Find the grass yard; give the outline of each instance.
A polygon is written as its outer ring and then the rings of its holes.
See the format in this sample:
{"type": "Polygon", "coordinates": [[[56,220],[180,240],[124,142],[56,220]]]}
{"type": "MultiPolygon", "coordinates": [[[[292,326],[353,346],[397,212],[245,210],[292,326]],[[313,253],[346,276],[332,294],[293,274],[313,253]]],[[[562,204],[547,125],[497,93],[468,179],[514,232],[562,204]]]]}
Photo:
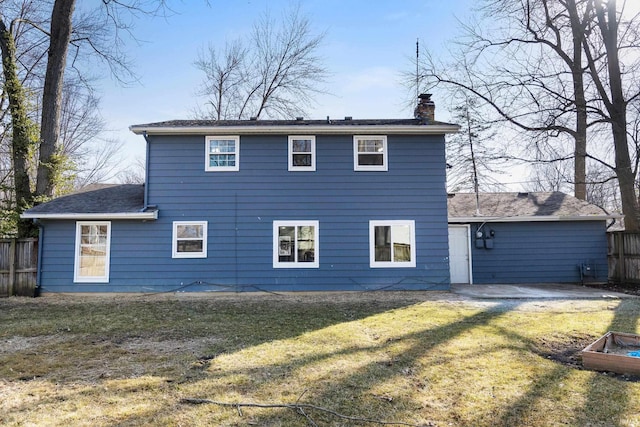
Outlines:
{"type": "Polygon", "coordinates": [[[14,298],[0,299],[0,425],[103,426],[165,425],[170,426],[357,426],[394,425],[441,426],[640,426],[640,378],[583,371],[578,351],[609,330],[639,333],[640,299],[573,301],[509,300],[477,301],[442,292],[380,292],[374,293],[304,294],[181,294],[146,296],[92,296],[50,295],[35,299],[14,298]],[[272,407],[225,406],[220,403],[277,405],[272,407]],[[201,405],[190,399],[206,399],[201,405]]]}

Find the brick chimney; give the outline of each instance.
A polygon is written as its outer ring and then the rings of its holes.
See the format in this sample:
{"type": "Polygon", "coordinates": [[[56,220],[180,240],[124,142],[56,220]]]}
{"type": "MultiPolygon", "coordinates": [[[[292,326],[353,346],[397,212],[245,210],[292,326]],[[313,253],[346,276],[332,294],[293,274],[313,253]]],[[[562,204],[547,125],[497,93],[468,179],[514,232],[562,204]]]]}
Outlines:
{"type": "Polygon", "coordinates": [[[431,99],[431,94],[420,94],[418,97],[418,103],[414,111],[414,118],[419,119],[424,123],[433,123],[435,120],[435,103],[431,99]]]}

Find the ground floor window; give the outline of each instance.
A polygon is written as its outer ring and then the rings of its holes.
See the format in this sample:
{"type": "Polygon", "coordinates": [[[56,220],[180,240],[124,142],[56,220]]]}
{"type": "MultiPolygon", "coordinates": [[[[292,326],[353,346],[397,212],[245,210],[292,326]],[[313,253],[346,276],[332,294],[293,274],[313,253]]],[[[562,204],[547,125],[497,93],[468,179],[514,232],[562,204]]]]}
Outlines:
{"type": "Polygon", "coordinates": [[[172,258],[207,258],[207,221],[173,221],[172,258]]]}
{"type": "Polygon", "coordinates": [[[92,282],[105,283],[109,281],[110,238],[111,226],[111,222],[87,222],[76,222],[76,238],[75,255],[74,282],[92,282]]]}
{"type": "Polygon", "coordinates": [[[370,267],[374,268],[383,267],[416,267],[415,228],[415,222],[412,220],[377,220],[375,221],[370,221],[370,267]]]}
{"type": "Polygon", "coordinates": [[[319,226],[318,221],[274,221],[273,226],[273,268],[319,268],[318,245],[318,232],[319,226]]]}

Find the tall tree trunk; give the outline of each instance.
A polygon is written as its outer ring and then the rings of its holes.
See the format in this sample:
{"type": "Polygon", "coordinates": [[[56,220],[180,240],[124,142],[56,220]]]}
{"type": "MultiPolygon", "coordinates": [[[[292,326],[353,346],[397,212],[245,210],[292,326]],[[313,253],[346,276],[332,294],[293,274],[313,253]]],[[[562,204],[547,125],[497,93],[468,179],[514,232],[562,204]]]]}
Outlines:
{"type": "Polygon", "coordinates": [[[53,197],[57,178],[60,171],[60,160],[57,154],[60,131],[60,126],[62,91],[67,54],[72,30],[72,17],[75,5],[75,0],[56,0],[54,4],[51,19],[51,29],[48,59],[43,92],[41,125],[39,162],[37,174],[36,195],[40,196],[53,197]]]}
{"type": "Polygon", "coordinates": [[[597,23],[601,33],[605,49],[609,82],[610,99],[601,83],[597,85],[608,112],[612,128],[613,141],[615,150],[615,169],[619,184],[626,231],[636,232],[640,231],[640,212],[637,198],[635,192],[635,175],[632,168],[627,138],[627,125],[626,114],[627,102],[624,95],[621,70],[618,53],[618,17],[616,11],[616,0],[610,0],[603,4],[602,0],[596,0],[597,23]]]}
{"type": "MultiPolygon", "coordinates": [[[[12,122],[12,143],[11,148],[12,156],[15,198],[16,204],[15,208],[17,216],[33,205],[33,197],[30,186],[30,180],[28,172],[28,162],[29,154],[35,143],[33,134],[35,127],[28,117],[24,90],[17,73],[15,45],[11,31],[0,16],[0,44],[5,84],[4,88],[7,94],[12,122]]],[[[35,228],[30,220],[18,220],[18,237],[31,237],[35,228]]]]}
{"type": "MultiPolygon", "coordinates": [[[[573,61],[569,65],[571,69],[574,94],[574,100],[576,111],[576,125],[574,137],[574,196],[579,199],[586,200],[587,194],[586,182],[587,126],[587,103],[585,95],[584,82],[584,75],[582,55],[582,46],[585,35],[585,19],[581,21],[577,8],[575,0],[568,0],[566,5],[569,15],[573,40],[573,61]]],[[[586,8],[590,8],[590,3],[586,8]]]]}

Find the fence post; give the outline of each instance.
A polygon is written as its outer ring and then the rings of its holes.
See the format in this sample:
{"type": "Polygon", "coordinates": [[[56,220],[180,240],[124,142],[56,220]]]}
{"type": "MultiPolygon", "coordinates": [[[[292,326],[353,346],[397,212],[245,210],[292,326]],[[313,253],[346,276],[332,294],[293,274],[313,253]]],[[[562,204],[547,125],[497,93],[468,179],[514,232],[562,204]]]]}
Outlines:
{"type": "Polygon", "coordinates": [[[626,233],[622,232],[618,234],[619,240],[619,252],[620,274],[620,283],[624,283],[627,279],[626,275],[625,256],[625,234],[626,233]]]}
{"type": "Polygon", "coordinates": [[[10,297],[14,295],[14,291],[16,274],[16,239],[12,238],[10,242],[9,257],[9,267],[8,290],[8,296],[10,297]]]}

